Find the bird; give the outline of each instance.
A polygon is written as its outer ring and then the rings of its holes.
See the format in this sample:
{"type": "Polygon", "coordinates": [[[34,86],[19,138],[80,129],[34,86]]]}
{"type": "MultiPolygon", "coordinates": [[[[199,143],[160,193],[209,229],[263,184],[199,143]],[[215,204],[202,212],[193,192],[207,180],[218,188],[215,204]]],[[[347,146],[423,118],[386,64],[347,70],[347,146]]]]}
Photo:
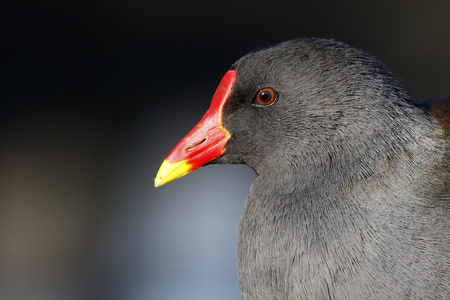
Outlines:
{"type": "Polygon", "coordinates": [[[256,172],[242,211],[237,242],[237,270],[243,300],[340,299],[450,299],[449,211],[450,201],[450,96],[443,97],[423,103],[418,103],[390,71],[372,55],[335,40],[318,38],[300,38],[256,49],[236,61],[224,75],[203,118],[175,147],[164,160],[155,179],[155,188],[185,175],[204,165],[215,164],[246,164],[256,172]]]}

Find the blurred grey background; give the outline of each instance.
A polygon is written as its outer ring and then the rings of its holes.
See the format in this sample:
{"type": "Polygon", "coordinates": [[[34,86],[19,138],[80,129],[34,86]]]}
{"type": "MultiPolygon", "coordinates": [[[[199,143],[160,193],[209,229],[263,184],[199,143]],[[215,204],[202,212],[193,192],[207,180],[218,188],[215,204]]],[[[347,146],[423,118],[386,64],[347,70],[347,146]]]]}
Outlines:
{"type": "Polygon", "coordinates": [[[238,222],[245,196],[253,178],[253,171],[244,166],[208,166],[158,189],[153,189],[153,181],[160,164],[171,149],[197,122],[207,109],[214,91],[222,76],[233,62],[252,49],[292,38],[313,36],[337,39],[374,54],[398,76],[413,95],[420,101],[450,93],[450,1],[291,1],[103,1],[5,1],[1,3],[0,164],[0,299],[64,299],[106,299],[119,300],[166,299],[240,299],[235,257],[238,222]]]}

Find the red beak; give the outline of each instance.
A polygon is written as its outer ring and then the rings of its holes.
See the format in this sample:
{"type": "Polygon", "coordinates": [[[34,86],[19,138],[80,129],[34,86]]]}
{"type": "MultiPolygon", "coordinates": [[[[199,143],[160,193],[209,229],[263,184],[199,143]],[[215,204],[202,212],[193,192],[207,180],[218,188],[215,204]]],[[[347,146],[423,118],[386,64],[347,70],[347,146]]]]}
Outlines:
{"type": "Polygon", "coordinates": [[[224,148],[230,137],[229,131],[222,127],[222,114],[223,108],[230,95],[236,79],[236,72],[232,70],[226,73],[222,79],[213,97],[210,107],[198,124],[179,142],[166,158],[162,164],[155,179],[155,187],[158,187],[183,176],[202,166],[223,154],[224,148]]]}

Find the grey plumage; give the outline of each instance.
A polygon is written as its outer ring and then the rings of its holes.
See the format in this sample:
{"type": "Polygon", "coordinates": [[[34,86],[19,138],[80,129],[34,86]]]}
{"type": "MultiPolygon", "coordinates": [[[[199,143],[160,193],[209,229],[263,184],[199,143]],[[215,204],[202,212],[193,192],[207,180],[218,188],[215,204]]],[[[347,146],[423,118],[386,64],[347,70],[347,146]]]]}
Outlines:
{"type": "Polygon", "coordinates": [[[238,242],[238,269],[243,300],[270,299],[450,299],[449,248],[449,132],[441,119],[427,109],[416,104],[413,98],[381,63],[367,54],[338,42],[320,39],[300,39],[257,50],[243,57],[230,68],[237,72],[237,79],[223,112],[223,125],[231,134],[225,153],[212,163],[246,163],[255,170],[256,176],[248,195],[241,218],[238,242]],[[251,104],[258,90],[269,86],[278,92],[278,100],[268,107],[258,107],[251,104]]]}

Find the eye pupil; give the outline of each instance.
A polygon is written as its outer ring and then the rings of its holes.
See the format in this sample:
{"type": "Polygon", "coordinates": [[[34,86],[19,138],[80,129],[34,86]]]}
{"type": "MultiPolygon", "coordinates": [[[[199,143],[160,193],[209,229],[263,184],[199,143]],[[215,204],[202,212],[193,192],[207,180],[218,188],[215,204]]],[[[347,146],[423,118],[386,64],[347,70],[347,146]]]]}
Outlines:
{"type": "Polygon", "coordinates": [[[269,101],[271,97],[270,93],[266,92],[268,91],[263,91],[260,96],[261,100],[265,102],[269,101]]]}
{"type": "Polygon", "coordinates": [[[276,94],[274,90],[270,88],[264,88],[259,91],[256,97],[256,99],[258,103],[257,104],[261,105],[266,106],[272,103],[276,98],[276,94]]]}

